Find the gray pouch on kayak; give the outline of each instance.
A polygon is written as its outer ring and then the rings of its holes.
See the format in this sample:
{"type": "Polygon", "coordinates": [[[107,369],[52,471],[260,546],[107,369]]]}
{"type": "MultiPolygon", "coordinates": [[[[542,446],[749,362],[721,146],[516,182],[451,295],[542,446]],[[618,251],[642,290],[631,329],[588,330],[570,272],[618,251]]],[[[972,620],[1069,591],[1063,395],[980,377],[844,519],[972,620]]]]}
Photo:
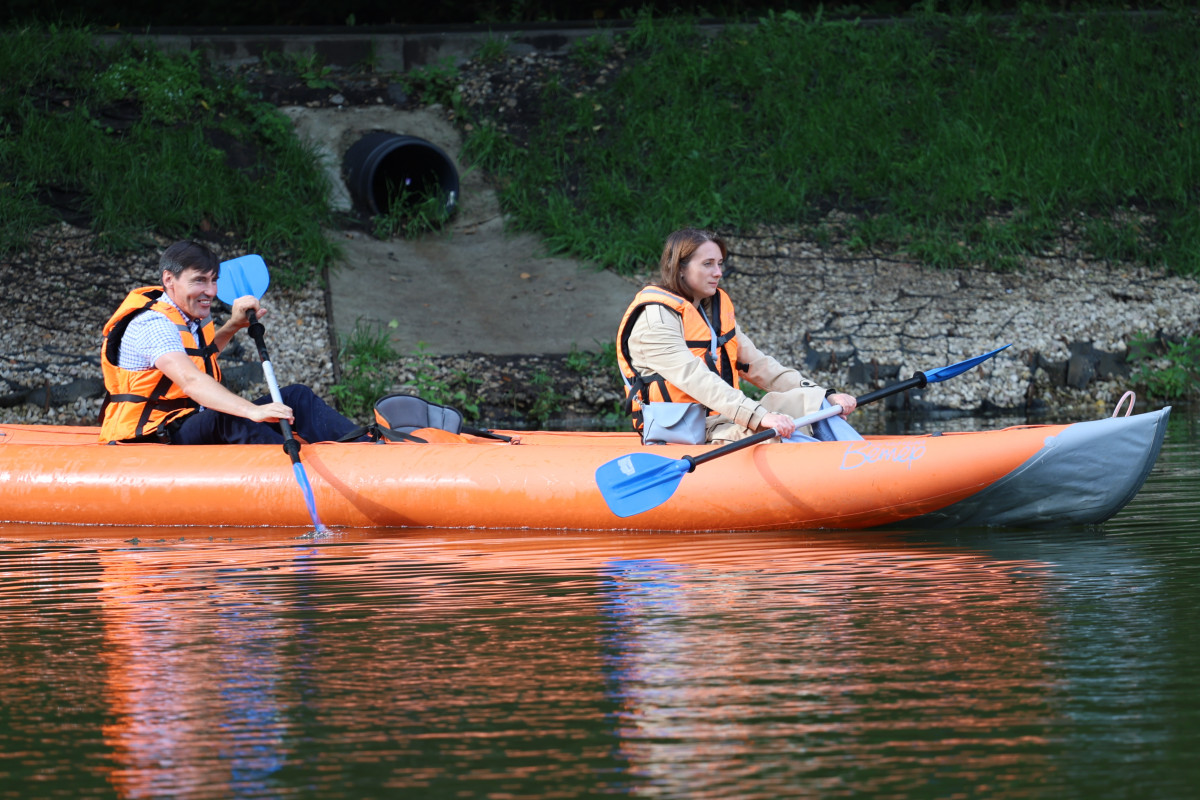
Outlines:
{"type": "Polygon", "coordinates": [[[642,439],[644,444],[686,444],[693,445],[706,443],[706,412],[703,406],[694,403],[652,402],[643,405],[641,410],[643,423],[642,439]]]}
{"type": "MultiPolygon", "coordinates": [[[[862,441],[863,437],[846,421],[839,416],[835,416],[812,424],[813,437],[819,441],[862,441]]],[[[821,408],[829,408],[832,404],[826,398],[822,403],[821,408]]]]}

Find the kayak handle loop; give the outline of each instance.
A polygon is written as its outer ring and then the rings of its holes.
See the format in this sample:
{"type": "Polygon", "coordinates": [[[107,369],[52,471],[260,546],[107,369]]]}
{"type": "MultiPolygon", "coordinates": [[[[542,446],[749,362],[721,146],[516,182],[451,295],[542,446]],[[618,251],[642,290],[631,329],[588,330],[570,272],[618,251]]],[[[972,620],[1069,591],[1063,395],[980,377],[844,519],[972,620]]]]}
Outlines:
{"type": "Polygon", "coordinates": [[[1133,410],[1136,403],[1136,394],[1132,391],[1126,391],[1119,400],[1112,415],[1114,418],[1118,416],[1124,403],[1127,399],[1130,401],[1128,407],[1125,411],[1124,416],[1129,417],[1133,410]]]}

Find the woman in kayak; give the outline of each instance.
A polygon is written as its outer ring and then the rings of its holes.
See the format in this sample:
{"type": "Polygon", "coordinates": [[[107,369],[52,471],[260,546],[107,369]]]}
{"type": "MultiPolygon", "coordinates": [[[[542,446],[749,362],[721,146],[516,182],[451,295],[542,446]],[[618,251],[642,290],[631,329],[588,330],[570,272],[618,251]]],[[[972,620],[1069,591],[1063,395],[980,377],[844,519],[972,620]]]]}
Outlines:
{"type": "Polygon", "coordinates": [[[651,402],[697,403],[706,409],[705,436],[707,442],[730,442],[771,427],[784,439],[796,432],[793,419],[819,410],[825,400],[841,406],[843,419],[857,407],[854,396],[826,389],[758,350],[736,323],[732,301],[719,285],[728,248],[723,240],[712,232],[688,228],[670,234],[661,255],[659,280],[639,291],[623,316],[617,335],[617,359],[626,384],[626,407],[638,431],[642,429],[644,404],[651,402]],[[767,392],[760,402],[752,399],[738,389],[740,380],[746,380],[767,392]]]}

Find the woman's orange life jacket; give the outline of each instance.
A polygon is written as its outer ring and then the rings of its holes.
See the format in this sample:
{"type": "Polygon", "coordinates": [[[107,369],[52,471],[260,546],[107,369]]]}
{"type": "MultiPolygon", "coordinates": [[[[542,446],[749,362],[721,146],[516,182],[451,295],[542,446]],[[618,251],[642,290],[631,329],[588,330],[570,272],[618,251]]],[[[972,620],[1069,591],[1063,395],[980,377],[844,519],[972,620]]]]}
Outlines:
{"type": "MultiPolygon", "coordinates": [[[[685,344],[696,357],[702,359],[709,369],[735,388],[739,388],[739,364],[733,303],[725,291],[719,288],[711,300],[707,320],[698,308],[685,298],[657,286],[647,286],[638,292],[622,318],[617,335],[617,357],[620,370],[625,379],[626,399],[624,409],[631,416],[635,430],[642,429],[642,405],[647,402],[697,402],[694,398],[656,373],[640,374],[632,367],[629,340],[634,323],[648,305],[661,305],[682,316],[685,344]]],[[[717,412],[707,409],[710,415],[717,412]]]]}
{"type": "Polygon", "coordinates": [[[130,322],[140,314],[152,310],[164,314],[176,325],[187,356],[202,370],[219,382],[222,374],[216,360],[218,351],[213,341],[215,330],[211,316],[204,320],[197,335],[193,335],[180,311],[164,298],[163,287],[144,287],[132,290],[103,328],[104,339],[101,352],[101,363],[106,392],[102,414],[101,441],[162,441],[168,424],[178,422],[199,408],[199,404],[187,396],[164,374],[156,368],[135,371],[119,368],[119,358],[121,341],[130,322]]]}

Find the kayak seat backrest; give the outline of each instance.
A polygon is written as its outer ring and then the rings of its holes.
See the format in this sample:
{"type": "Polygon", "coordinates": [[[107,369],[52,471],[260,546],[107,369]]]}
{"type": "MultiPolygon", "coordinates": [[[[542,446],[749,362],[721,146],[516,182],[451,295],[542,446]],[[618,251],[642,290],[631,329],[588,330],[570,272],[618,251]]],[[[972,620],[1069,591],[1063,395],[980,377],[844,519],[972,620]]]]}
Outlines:
{"type": "Polygon", "coordinates": [[[375,418],[379,424],[392,430],[408,434],[418,429],[429,428],[442,430],[457,434],[462,431],[463,415],[457,409],[428,401],[416,396],[403,394],[390,394],[378,400],[374,406],[375,418]]]}

